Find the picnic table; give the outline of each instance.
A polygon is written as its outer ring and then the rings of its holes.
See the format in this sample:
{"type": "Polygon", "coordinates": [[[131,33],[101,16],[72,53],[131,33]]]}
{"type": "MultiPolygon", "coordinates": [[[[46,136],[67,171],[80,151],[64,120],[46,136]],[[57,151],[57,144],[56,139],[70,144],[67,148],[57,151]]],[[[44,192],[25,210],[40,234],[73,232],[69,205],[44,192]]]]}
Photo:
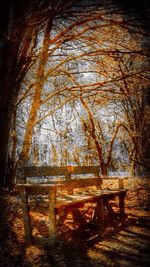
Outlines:
{"type": "Polygon", "coordinates": [[[123,187],[123,180],[119,179],[119,184],[118,189],[114,190],[108,189],[107,190],[102,188],[102,180],[108,178],[99,176],[99,166],[80,166],[71,167],[73,166],[55,167],[35,167],[31,166],[29,167],[23,167],[21,170],[21,177],[19,175],[19,183],[16,184],[16,191],[20,194],[22,203],[22,210],[25,234],[26,240],[31,240],[32,236],[32,232],[29,213],[29,207],[28,198],[29,196],[44,195],[46,194],[48,197],[49,206],[48,210],[49,214],[49,241],[54,245],[57,239],[57,234],[58,220],[61,216],[65,219],[67,213],[70,211],[72,212],[75,218],[84,224],[86,222],[80,210],[81,208],[83,209],[86,203],[95,203],[95,209],[93,217],[90,223],[96,220],[101,228],[105,227],[105,217],[106,211],[112,219],[116,216],[122,218],[126,216],[125,211],[125,201],[126,191],[123,187]],[[60,179],[52,179],[46,184],[31,183],[27,183],[28,178],[42,177],[45,176],[56,176],[60,179]],[[115,212],[111,202],[115,199],[118,203],[118,213],[115,212]],[[86,177],[86,175],[92,174],[92,177],[86,177]],[[78,178],[78,175],[84,176],[78,178]],[[64,178],[60,177],[64,175],[64,178]],[[22,176],[22,184],[21,182],[21,178],[22,176]]]}

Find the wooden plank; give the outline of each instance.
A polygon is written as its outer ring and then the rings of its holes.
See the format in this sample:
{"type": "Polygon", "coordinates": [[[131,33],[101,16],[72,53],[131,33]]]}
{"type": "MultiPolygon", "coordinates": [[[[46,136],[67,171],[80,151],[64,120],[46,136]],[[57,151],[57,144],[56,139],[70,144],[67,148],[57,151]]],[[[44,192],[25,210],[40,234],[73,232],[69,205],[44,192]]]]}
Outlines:
{"type": "Polygon", "coordinates": [[[26,166],[28,167],[23,167],[24,175],[27,177],[33,177],[50,176],[54,176],[63,175],[67,174],[67,168],[64,166],[59,167],[51,166],[26,166]]]}
{"type": "Polygon", "coordinates": [[[130,178],[127,177],[119,177],[111,176],[113,177],[107,176],[103,176],[102,179],[105,180],[117,180],[121,179],[126,180],[130,178]]]}
{"type": "Polygon", "coordinates": [[[70,172],[68,168],[68,172],[72,174],[98,174],[100,170],[99,166],[72,166],[72,169],[71,167],[70,172]]]}
{"type": "Polygon", "coordinates": [[[56,192],[55,188],[54,188],[50,190],[49,195],[49,239],[51,244],[54,245],[55,245],[56,239],[56,215],[55,208],[56,196],[56,192]]]}
{"type": "Polygon", "coordinates": [[[28,198],[25,188],[22,188],[22,190],[20,190],[20,193],[22,205],[22,211],[23,219],[24,227],[25,237],[27,241],[30,241],[32,236],[32,233],[30,221],[29,209],[28,204],[28,198]]]}
{"type": "Polygon", "coordinates": [[[119,203],[120,215],[123,216],[125,215],[125,194],[120,194],[119,197],[119,203]]]}
{"type": "Polygon", "coordinates": [[[126,193],[126,190],[109,190],[105,189],[107,190],[97,190],[94,192],[93,193],[94,195],[98,195],[101,194],[102,196],[106,196],[108,198],[112,199],[120,195],[124,195],[125,197],[126,193]]]}
{"type": "MultiPolygon", "coordinates": [[[[69,169],[69,173],[67,173],[65,177],[66,181],[66,182],[70,182],[71,178],[70,170],[69,169]]],[[[74,193],[73,189],[69,189],[68,192],[68,194],[73,194],[74,193]]],[[[68,169],[67,168],[67,170],[68,170],[68,169]]],[[[72,170],[72,169],[71,168],[71,170],[72,170]]]]}
{"type": "Polygon", "coordinates": [[[124,180],[125,179],[121,178],[119,179],[118,180],[118,188],[120,189],[124,189],[124,180]]]}
{"type": "Polygon", "coordinates": [[[50,189],[55,187],[55,185],[39,184],[18,184],[20,185],[16,185],[15,188],[16,192],[18,192],[18,193],[22,191],[24,187],[26,189],[26,193],[29,195],[45,194],[49,194],[50,189]]]}
{"type": "MultiPolygon", "coordinates": [[[[76,181],[70,181],[69,183],[53,185],[54,184],[24,184],[16,185],[15,189],[18,192],[22,191],[23,188],[26,188],[26,191],[28,195],[44,194],[44,193],[48,194],[51,189],[51,188],[55,188],[57,190],[68,190],[72,188],[73,189],[79,187],[86,187],[87,185],[83,183],[83,180],[85,180],[85,179],[81,179],[82,181],[78,180],[80,181],[74,180],[76,181]]],[[[85,196],[100,196],[115,197],[120,195],[124,195],[126,194],[126,190],[112,190],[114,191],[108,190],[93,190],[95,191],[86,192],[85,194],[81,194],[77,195],[80,197],[85,196]]],[[[88,181],[88,185],[90,185],[91,185],[91,181],[88,181]]],[[[95,179],[97,180],[96,177],[95,179]]],[[[75,197],[77,196],[76,194],[75,197]]],[[[88,180],[90,180],[89,178],[88,180]]],[[[93,183],[92,184],[93,186],[93,183]]],[[[71,195],[70,196],[71,198],[71,195]]]]}
{"type": "Polygon", "coordinates": [[[101,191],[97,194],[94,194],[94,193],[90,195],[84,194],[86,195],[80,195],[66,196],[65,201],[64,199],[61,201],[57,201],[55,205],[56,208],[60,208],[68,206],[74,206],[89,202],[96,202],[103,198],[108,199],[112,199],[119,196],[125,196],[125,191],[114,191],[112,192],[100,190],[101,191]]]}
{"type": "MultiPolygon", "coordinates": [[[[72,180],[68,183],[54,184],[20,184],[15,186],[15,190],[19,193],[23,188],[26,188],[26,193],[29,195],[33,195],[42,194],[46,193],[47,195],[51,189],[54,188],[57,190],[67,190],[83,187],[91,186],[99,184],[99,182],[97,178],[93,178],[88,179],[84,179],[72,180]],[[94,180],[94,182],[91,181],[94,180]]],[[[97,190],[93,191],[88,193],[88,191],[85,195],[100,196],[105,196],[110,197],[114,196],[125,195],[126,194],[126,190],[97,190]]],[[[83,195],[82,193],[81,197],[83,195]]]]}
{"type": "Polygon", "coordinates": [[[92,186],[99,186],[100,188],[101,184],[101,179],[97,178],[83,178],[79,179],[73,179],[68,182],[64,183],[62,186],[63,189],[69,189],[67,190],[72,189],[85,187],[92,186]]]}
{"type": "Polygon", "coordinates": [[[97,203],[96,211],[94,212],[96,212],[95,215],[96,215],[98,219],[98,223],[101,230],[104,228],[105,222],[105,214],[104,199],[102,198],[100,198],[97,203]]]}
{"type": "Polygon", "coordinates": [[[83,197],[79,196],[78,198],[67,199],[64,201],[57,202],[55,205],[55,208],[60,208],[68,206],[73,207],[79,207],[81,205],[82,207],[82,204],[89,202],[96,202],[97,200],[98,199],[102,197],[103,196],[85,196],[83,197]]]}
{"type": "Polygon", "coordinates": [[[17,171],[24,173],[24,176],[29,177],[35,177],[48,176],[52,176],[67,175],[68,173],[73,174],[97,174],[98,176],[99,172],[99,166],[72,166],[69,168],[70,166],[66,167],[68,166],[25,166],[21,168],[17,171]]]}

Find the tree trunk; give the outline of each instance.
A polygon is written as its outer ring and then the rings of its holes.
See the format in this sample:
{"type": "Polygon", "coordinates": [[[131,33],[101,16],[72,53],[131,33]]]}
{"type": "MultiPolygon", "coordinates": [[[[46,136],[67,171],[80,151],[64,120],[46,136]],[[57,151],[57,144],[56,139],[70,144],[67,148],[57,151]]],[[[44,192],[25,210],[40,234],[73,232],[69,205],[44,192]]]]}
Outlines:
{"type": "Polygon", "coordinates": [[[105,163],[103,158],[102,147],[100,143],[97,138],[95,131],[96,131],[94,122],[92,114],[89,108],[86,103],[83,99],[84,98],[80,97],[81,102],[85,110],[87,111],[88,115],[88,116],[90,123],[91,128],[89,129],[88,130],[89,133],[93,140],[95,144],[99,159],[99,162],[102,176],[103,175],[107,175],[107,173],[108,165],[106,164],[105,163]]]}
{"type": "Polygon", "coordinates": [[[26,127],[26,132],[25,132],[23,144],[21,153],[19,159],[18,163],[21,164],[26,164],[29,159],[30,155],[30,149],[31,149],[33,133],[36,121],[38,117],[38,111],[40,107],[41,99],[41,95],[44,83],[44,73],[48,57],[50,33],[52,28],[53,20],[52,18],[48,21],[47,26],[45,32],[43,43],[43,50],[42,50],[39,62],[39,66],[37,72],[36,82],[34,91],[34,95],[32,104],[29,116],[26,127]]]}
{"type": "Polygon", "coordinates": [[[0,172],[0,185],[3,186],[8,184],[7,177],[7,168],[8,150],[9,132],[10,132],[12,115],[11,112],[13,108],[13,100],[10,99],[12,97],[10,96],[9,95],[9,101],[12,102],[11,107],[8,102],[7,104],[8,101],[3,103],[4,104],[0,104],[0,113],[1,117],[0,122],[1,135],[0,140],[0,165],[1,163],[0,172]]]}
{"type": "Polygon", "coordinates": [[[0,8],[0,27],[2,26],[0,33],[0,90],[0,127],[1,131],[0,144],[0,161],[1,165],[0,172],[0,183],[1,187],[9,185],[9,182],[7,178],[8,160],[8,147],[10,130],[12,122],[12,115],[14,111],[20,88],[21,83],[31,62],[28,56],[28,52],[30,48],[34,26],[26,23],[27,16],[32,14],[33,10],[29,8],[33,5],[28,0],[23,3],[17,0],[15,1],[7,1],[3,2],[0,8]]]}

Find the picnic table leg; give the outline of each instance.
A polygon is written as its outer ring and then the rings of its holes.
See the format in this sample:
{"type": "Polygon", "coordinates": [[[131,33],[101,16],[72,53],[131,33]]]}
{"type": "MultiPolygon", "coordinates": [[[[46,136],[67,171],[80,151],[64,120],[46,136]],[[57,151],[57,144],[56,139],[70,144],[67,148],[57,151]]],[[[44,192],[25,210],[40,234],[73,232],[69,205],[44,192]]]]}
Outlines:
{"type": "Polygon", "coordinates": [[[56,199],[56,193],[55,189],[50,189],[49,196],[49,236],[50,242],[53,246],[55,244],[56,240],[56,217],[55,206],[54,208],[56,199]]]}
{"type": "Polygon", "coordinates": [[[105,213],[104,202],[103,198],[101,198],[97,201],[97,205],[96,207],[94,216],[93,221],[98,221],[98,225],[99,225],[101,229],[103,229],[105,224],[105,213]]]}
{"type": "Polygon", "coordinates": [[[104,202],[103,197],[102,199],[101,197],[98,203],[99,212],[100,218],[100,225],[103,230],[104,227],[105,219],[104,216],[105,218],[104,214],[105,216],[104,212],[105,214],[104,202]]]}
{"type": "Polygon", "coordinates": [[[115,213],[111,204],[109,201],[111,200],[106,198],[104,201],[104,204],[107,209],[107,210],[109,214],[110,218],[114,218],[115,217],[115,213]]]}
{"type": "Polygon", "coordinates": [[[125,215],[125,195],[121,194],[120,196],[119,194],[119,203],[120,215],[123,216],[125,215]]]}
{"type": "Polygon", "coordinates": [[[28,202],[28,198],[25,188],[22,188],[20,192],[21,199],[22,205],[22,211],[23,219],[24,227],[25,237],[27,241],[31,241],[32,234],[30,220],[29,209],[28,202]]]}

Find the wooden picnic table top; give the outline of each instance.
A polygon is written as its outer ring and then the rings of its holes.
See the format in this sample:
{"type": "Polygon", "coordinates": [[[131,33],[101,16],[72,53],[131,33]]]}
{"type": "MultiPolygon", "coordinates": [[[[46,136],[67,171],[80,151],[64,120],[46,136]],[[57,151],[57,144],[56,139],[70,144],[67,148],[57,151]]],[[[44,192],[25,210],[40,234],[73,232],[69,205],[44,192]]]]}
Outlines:
{"type": "MultiPolygon", "coordinates": [[[[27,193],[28,194],[33,194],[50,193],[50,191],[54,191],[58,189],[66,189],[66,187],[67,185],[62,184],[64,183],[60,183],[58,184],[17,184],[16,187],[16,191],[19,192],[25,189],[25,190],[27,193]]],[[[85,199],[91,197],[96,197],[113,196],[118,196],[121,194],[125,194],[127,190],[123,189],[118,189],[114,190],[110,189],[90,189],[83,192],[75,193],[73,195],[71,194],[67,194],[67,197],[72,201],[76,198],[81,198],[85,199]]]]}

